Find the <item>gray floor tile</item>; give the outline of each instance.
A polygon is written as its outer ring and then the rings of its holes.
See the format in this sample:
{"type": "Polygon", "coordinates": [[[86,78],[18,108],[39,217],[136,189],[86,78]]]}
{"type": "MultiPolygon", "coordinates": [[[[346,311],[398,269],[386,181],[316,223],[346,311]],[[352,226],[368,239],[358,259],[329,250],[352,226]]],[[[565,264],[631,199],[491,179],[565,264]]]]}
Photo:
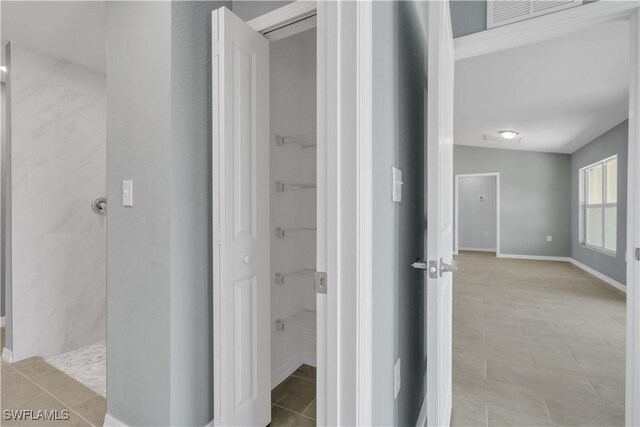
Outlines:
{"type": "Polygon", "coordinates": [[[522,426],[559,424],[564,425],[617,425],[624,420],[624,364],[625,296],[592,276],[567,263],[494,258],[491,254],[464,252],[458,257],[460,270],[454,277],[454,402],[453,419],[456,425],[500,425],[522,426]],[[479,375],[483,361],[486,368],[486,379],[479,375]],[[481,296],[483,311],[480,315],[478,300],[481,296]],[[479,325],[484,333],[480,338],[479,325]],[[485,414],[485,421],[477,414],[485,414]]]}

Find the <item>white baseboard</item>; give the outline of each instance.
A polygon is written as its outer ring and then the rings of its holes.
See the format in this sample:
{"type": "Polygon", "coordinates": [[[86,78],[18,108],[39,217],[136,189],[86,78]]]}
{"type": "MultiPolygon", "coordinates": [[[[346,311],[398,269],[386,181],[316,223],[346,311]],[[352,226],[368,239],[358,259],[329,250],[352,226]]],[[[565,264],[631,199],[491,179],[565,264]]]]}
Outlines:
{"type": "Polygon", "coordinates": [[[2,350],[2,356],[1,354],[2,360],[3,360],[8,363],[12,363],[13,362],[13,358],[12,351],[6,347],[5,346],[2,350]]]}
{"type": "Polygon", "coordinates": [[[617,289],[625,293],[626,293],[626,286],[621,283],[586,265],[570,257],[570,262],[574,265],[608,284],[617,289]]]}
{"type": "Polygon", "coordinates": [[[554,261],[571,262],[571,257],[551,256],[546,256],[528,255],[510,254],[506,254],[502,253],[497,255],[497,257],[502,258],[509,258],[516,259],[531,260],[550,261],[554,261]]]}
{"type": "Polygon", "coordinates": [[[416,427],[426,427],[427,423],[427,402],[426,393],[425,395],[422,402],[422,403],[418,417],[416,424],[416,427]]]}
{"type": "Polygon", "coordinates": [[[599,279],[619,290],[626,293],[626,286],[619,282],[588,266],[570,257],[541,256],[510,254],[498,254],[497,257],[504,258],[549,261],[559,261],[568,262],[574,265],[599,279]]]}
{"type": "Polygon", "coordinates": [[[303,356],[299,355],[291,359],[272,374],[272,389],[274,388],[287,378],[300,367],[303,363],[302,357],[303,356]]]}
{"type": "Polygon", "coordinates": [[[106,413],[104,420],[103,426],[106,427],[128,427],[126,424],[114,417],[110,414],[106,413]]]}
{"type": "Polygon", "coordinates": [[[459,246],[458,251],[465,251],[484,252],[496,252],[496,248],[476,248],[464,247],[460,247],[459,246]]]}

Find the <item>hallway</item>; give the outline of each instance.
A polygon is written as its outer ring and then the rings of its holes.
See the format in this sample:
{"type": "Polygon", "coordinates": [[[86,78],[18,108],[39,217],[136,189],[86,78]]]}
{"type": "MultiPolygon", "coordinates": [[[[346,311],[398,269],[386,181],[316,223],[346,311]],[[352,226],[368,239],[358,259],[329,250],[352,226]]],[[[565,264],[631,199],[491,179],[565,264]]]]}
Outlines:
{"type": "Polygon", "coordinates": [[[624,425],[625,321],[625,295],[569,263],[550,261],[536,261],[496,258],[494,253],[462,252],[459,256],[459,270],[454,277],[453,344],[453,426],[611,425],[624,425]]]}

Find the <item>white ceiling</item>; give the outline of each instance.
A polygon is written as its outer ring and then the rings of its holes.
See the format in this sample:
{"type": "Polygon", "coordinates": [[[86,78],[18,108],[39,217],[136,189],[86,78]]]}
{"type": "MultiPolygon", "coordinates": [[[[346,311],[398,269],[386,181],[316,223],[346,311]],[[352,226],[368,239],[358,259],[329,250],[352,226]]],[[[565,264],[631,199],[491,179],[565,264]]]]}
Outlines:
{"type": "Polygon", "coordinates": [[[619,21],[609,23],[561,38],[455,62],[455,119],[454,140],[456,144],[535,151],[571,153],[604,133],[628,117],[629,52],[629,30],[627,22],[619,21]],[[485,142],[482,134],[496,135],[501,129],[514,129],[520,132],[521,142],[485,142]]]}
{"type": "Polygon", "coordinates": [[[104,73],[105,65],[106,40],[105,36],[106,24],[106,1],[10,1],[2,0],[0,4],[2,45],[6,41],[15,41],[67,61],[104,73]]]}

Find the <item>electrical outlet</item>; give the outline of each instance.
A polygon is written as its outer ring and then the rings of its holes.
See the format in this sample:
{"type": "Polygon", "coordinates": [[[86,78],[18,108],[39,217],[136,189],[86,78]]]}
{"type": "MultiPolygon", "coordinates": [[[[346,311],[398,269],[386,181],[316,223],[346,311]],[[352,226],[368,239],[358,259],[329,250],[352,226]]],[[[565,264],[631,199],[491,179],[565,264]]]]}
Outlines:
{"type": "Polygon", "coordinates": [[[552,236],[550,235],[549,234],[546,238],[547,242],[552,242],[552,236]]]}
{"type": "Polygon", "coordinates": [[[394,399],[396,399],[399,393],[401,386],[401,360],[402,359],[398,358],[394,366],[394,399]]]}

